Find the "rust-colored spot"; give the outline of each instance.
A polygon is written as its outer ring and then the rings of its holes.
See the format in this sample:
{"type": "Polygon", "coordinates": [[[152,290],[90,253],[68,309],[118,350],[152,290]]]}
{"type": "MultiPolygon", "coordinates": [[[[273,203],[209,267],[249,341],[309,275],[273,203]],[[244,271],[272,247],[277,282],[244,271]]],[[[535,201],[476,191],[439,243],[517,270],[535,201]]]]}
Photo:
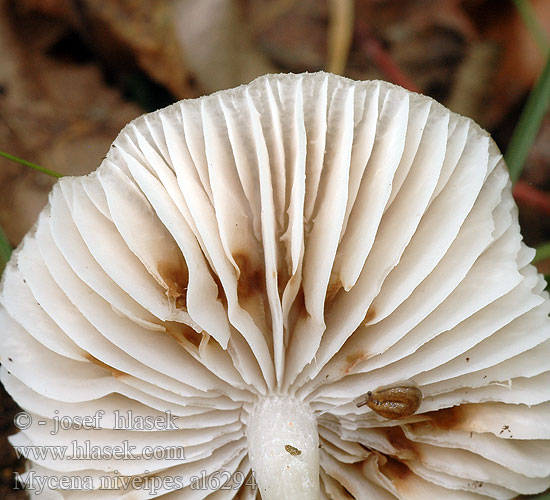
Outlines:
{"type": "Polygon", "coordinates": [[[394,483],[398,483],[404,481],[413,474],[411,470],[402,462],[392,457],[386,456],[386,460],[384,464],[381,463],[379,466],[379,470],[389,479],[394,483]]]}
{"type": "Polygon", "coordinates": [[[262,293],[265,288],[265,278],[263,269],[254,266],[249,256],[241,252],[238,252],[232,255],[238,267],[240,272],[238,279],[237,291],[239,298],[249,298],[255,294],[262,293]]]}
{"type": "Polygon", "coordinates": [[[458,429],[462,427],[464,423],[466,405],[459,405],[457,406],[451,407],[425,413],[423,416],[428,417],[429,420],[417,425],[431,425],[436,428],[443,430],[449,430],[458,429]]]}
{"type": "Polygon", "coordinates": [[[384,428],[382,431],[386,434],[386,436],[389,442],[396,451],[396,454],[400,459],[411,460],[420,458],[420,453],[414,442],[413,442],[406,437],[402,429],[398,426],[384,428]]]}
{"type": "Polygon", "coordinates": [[[305,296],[304,291],[302,285],[298,291],[296,298],[294,302],[294,307],[297,313],[297,317],[305,318],[309,316],[306,306],[305,301],[305,296]]]}
{"type": "Polygon", "coordinates": [[[344,374],[349,374],[357,364],[369,358],[369,353],[363,350],[362,350],[352,354],[346,356],[346,364],[344,370],[344,374]]]}
{"type": "Polygon", "coordinates": [[[113,367],[107,364],[96,358],[92,355],[90,353],[86,353],[85,358],[89,361],[98,366],[110,372],[115,378],[119,378],[124,376],[128,376],[128,374],[113,367]]]}
{"type": "Polygon", "coordinates": [[[367,311],[365,315],[364,319],[362,323],[365,324],[369,323],[374,319],[376,315],[376,311],[374,307],[372,305],[367,311]]]}
{"type": "Polygon", "coordinates": [[[181,308],[185,308],[186,302],[186,297],[189,277],[187,268],[182,259],[182,261],[176,263],[172,262],[160,262],[157,267],[160,275],[166,284],[167,287],[166,294],[169,299],[173,299],[176,303],[176,307],[181,308]]]}
{"type": "Polygon", "coordinates": [[[335,298],[339,291],[343,289],[343,286],[339,278],[337,278],[333,281],[332,279],[328,286],[325,298],[325,305],[331,303],[335,298]]]}
{"type": "Polygon", "coordinates": [[[285,279],[283,279],[283,273],[279,271],[279,272],[276,273],[277,285],[278,291],[280,296],[282,297],[283,292],[286,285],[288,281],[288,277],[285,279]]]}

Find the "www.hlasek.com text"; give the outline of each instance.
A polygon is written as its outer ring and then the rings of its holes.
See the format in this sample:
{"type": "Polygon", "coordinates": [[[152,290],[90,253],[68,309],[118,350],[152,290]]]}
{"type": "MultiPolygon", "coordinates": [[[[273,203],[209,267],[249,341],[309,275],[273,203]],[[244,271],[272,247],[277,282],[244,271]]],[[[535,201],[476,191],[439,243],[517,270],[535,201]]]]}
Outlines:
{"type": "Polygon", "coordinates": [[[74,461],[97,460],[185,460],[185,450],[183,446],[143,446],[139,450],[127,440],[115,445],[95,445],[89,440],[81,441],[73,440],[69,445],[45,445],[41,446],[27,445],[14,446],[15,451],[18,458],[25,458],[37,462],[49,460],[70,460],[74,461]]]}

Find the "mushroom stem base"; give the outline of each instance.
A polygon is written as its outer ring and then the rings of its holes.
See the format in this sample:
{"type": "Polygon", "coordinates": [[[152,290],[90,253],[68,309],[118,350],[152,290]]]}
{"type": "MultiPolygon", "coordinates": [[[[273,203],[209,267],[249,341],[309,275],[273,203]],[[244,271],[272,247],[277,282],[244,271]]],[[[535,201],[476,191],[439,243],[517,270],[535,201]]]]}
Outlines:
{"type": "Polygon", "coordinates": [[[260,400],[251,411],[247,434],[250,461],[263,500],[317,500],[320,496],[319,473],[319,442],[316,419],[309,406],[293,398],[286,396],[270,396],[260,400]]]}

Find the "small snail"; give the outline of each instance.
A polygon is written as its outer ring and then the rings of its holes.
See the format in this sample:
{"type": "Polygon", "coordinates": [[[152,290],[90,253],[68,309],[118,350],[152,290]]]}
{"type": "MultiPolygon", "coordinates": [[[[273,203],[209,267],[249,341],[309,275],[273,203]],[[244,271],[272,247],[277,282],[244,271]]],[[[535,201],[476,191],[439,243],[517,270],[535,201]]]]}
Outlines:
{"type": "Polygon", "coordinates": [[[388,419],[400,419],[408,417],[414,414],[420,406],[422,401],[422,393],[416,386],[410,385],[402,385],[400,386],[382,387],[375,390],[367,392],[364,399],[356,404],[357,407],[367,406],[376,413],[381,416],[388,419]]]}

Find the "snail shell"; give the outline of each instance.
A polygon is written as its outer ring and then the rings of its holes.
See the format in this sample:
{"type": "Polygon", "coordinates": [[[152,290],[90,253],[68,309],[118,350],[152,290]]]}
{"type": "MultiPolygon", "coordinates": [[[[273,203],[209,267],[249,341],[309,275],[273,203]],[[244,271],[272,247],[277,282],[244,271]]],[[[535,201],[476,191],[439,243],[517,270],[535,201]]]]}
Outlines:
{"type": "Polygon", "coordinates": [[[367,392],[365,398],[355,405],[359,407],[366,405],[377,414],[388,419],[400,419],[408,417],[414,414],[420,406],[422,401],[422,393],[417,387],[409,385],[403,385],[376,389],[376,390],[367,392]]]}

